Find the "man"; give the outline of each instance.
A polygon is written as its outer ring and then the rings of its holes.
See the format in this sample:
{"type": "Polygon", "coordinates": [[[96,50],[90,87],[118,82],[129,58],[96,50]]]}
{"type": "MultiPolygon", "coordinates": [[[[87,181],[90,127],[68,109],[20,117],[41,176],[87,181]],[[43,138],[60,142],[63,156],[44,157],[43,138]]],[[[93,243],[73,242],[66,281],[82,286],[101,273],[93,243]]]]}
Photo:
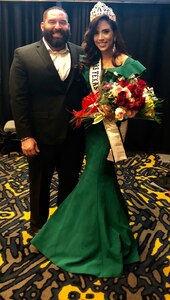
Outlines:
{"type": "Polygon", "coordinates": [[[70,112],[74,109],[78,111],[81,107],[81,100],[86,94],[84,81],[80,75],[76,66],[78,64],[79,56],[82,52],[81,47],[68,42],[70,34],[70,27],[67,14],[61,7],[52,7],[44,12],[41,24],[41,29],[43,36],[42,40],[15,50],[14,57],[11,67],[10,74],[10,86],[11,104],[18,137],[21,138],[21,147],[24,155],[28,156],[29,169],[30,191],[30,202],[31,218],[30,220],[32,231],[37,232],[47,220],[49,212],[50,184],[54,170],[56,169],[58,173],[59,183],[57,204],[59,205],[73,189],[77,183],[79,174],[81,168],[84,152],[84,144],[83,129],[74,129],[69,122],[72,116],[70,112]]]}

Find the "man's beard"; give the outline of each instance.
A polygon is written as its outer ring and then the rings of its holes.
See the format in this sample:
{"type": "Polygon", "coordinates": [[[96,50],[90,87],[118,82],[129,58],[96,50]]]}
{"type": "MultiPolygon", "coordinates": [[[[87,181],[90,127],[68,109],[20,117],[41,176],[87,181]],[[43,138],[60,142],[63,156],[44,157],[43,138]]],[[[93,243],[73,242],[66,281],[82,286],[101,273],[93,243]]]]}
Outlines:
{"type": "Polygon", "coordinates": [[[55,48],[65,46],[65,45],[68,41],[70,36],[70,31],[69,29],[67,30],[60,29],[56,30],[50,30],[44,29],[43,35],[45,39],[48,43],[51,46],[55,48]],[[57,34],[57,32],[61,34],[61,37],[53,37],[53,35],[56,31],[57,34]]]}

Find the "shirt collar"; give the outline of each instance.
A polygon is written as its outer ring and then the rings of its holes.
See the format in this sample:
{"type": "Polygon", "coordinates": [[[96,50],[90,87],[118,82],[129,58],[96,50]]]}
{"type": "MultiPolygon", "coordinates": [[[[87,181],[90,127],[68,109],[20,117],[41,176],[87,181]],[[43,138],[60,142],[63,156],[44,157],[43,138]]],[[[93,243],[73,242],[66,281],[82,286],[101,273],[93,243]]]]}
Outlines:
{"type": "Polygon", "coordinates": [[[45,47],[46,47],[48,52],[51,53],[56,54],[57,53],[61,54],[59,53],[64,54],[65,54],[69,52],[70,52],[67,43],[64,49],[57,51],[56,50],[54,51],[52,50],[46,41],[44,37],[43,36],[43,41],[45,45],[45,47]]]}

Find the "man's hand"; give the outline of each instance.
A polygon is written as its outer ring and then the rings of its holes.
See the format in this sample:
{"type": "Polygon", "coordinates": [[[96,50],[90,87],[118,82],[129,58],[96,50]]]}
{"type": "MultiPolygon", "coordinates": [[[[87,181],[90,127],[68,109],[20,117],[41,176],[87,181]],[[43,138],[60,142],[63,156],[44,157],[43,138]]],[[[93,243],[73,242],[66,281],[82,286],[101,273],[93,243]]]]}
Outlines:
{"type": "Polygon", "coordinates": [[[38,147],[37,143],[34,138],[30,138],[32,137],[26,139],[22,141],[21,142],[21,147],[23,154],[30,157],[33,156],[37,155],[40,151],[38,147]]]}

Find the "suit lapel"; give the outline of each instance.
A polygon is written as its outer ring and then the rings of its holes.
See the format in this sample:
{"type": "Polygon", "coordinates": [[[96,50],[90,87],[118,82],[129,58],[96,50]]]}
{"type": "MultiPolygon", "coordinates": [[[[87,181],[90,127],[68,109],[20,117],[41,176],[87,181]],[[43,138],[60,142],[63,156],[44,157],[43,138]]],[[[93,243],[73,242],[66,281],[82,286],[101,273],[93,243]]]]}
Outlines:
{"type": "Polygon", "coordinates": [[[37,51],[43,62],[47,68],[57,76],[57,80],[60,80],[61,81],[60,77],[55,67],[47,50],[42,40],[38,42],[37,43],[36,48],[37,46],[37,51]]]}
{"type": "Polygon", "coordinates": [[[75,77],[77,69],[76,66],[78,63],[78,55],[76,47],[72,44],[68,42],[68,46],[70,51],[71,57],[71,70],[69,75],[69,79],[67,87],[67,91],[68,90],[72,83],[75,77]]]}
{"type": "MultiPolygon", "coordinates": [[[[58,73],[55,67],[47,50],[42,40],[41,39],[38,43],[37,41],[36,48],[38,53],[46,67],[57,76],[56,80],[58,80],[61,82],[62,82],[58,73]]],[[[68,83],[66,88],[66,92],[67,92],[71,85],[75,77],[77,70],[76,66],[78,62],[79,58],[78,56],[79,54],[77,51],[77,49],[73,44],[68,42],[68,46],[70,51],[71,57],[71,70],[69,74],[68,83]]]]}

